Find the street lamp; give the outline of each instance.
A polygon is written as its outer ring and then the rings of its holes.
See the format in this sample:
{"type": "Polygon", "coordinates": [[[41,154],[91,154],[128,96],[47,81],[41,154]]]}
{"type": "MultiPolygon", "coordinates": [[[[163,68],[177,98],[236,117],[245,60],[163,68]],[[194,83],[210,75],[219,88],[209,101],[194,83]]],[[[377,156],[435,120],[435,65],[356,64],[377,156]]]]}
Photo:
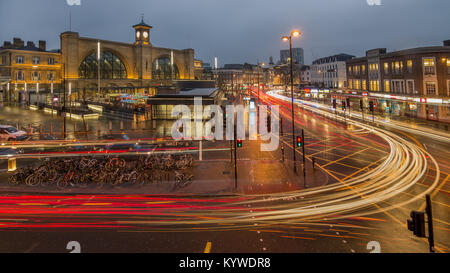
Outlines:
{"type": "Polygon", "coordinates": [[[260,63],[258,62],[257,66],[258,70],[258,73],[257,71],[258,75],[257,74],[258,78],[258,106],[260,103],[260,75],[261,73],[260,66],[264,67],[265,63],[264,62],[260,63]]]}
{"type": "Polygon", "coordinates": [[[97,73],[98,75],[98,81],[97,96],[97,100],[100,100],[100,93],[101,77],[100,72],[101,74],[101,44],[99,40],[97,43],[97,63],[98,69],[97,73]]]}
{"type": "Polygon", "coordinates": [[[302,34],[297,30],[293,30],[295,31],[292,31],[290,36],[283,36],[281,39],[286,42],[289,41],[290,55],[290,67],[291,87],[291,101],[292,129],[292,136],[293,154],[294,172],[297,173],[296,163],[295,144],[295,127],[294,110],[293,83],[293,68],[292,47],[292,37],[298,37],[302,34]]]}

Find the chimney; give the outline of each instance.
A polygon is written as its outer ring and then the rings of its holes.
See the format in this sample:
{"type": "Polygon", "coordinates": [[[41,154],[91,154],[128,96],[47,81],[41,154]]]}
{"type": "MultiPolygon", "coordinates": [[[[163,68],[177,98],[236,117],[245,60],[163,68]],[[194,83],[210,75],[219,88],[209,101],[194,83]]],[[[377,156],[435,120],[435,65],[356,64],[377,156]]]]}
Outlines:
{"type": "Polygon", "coordinates": [[[3,48],[6,49],[11,49],[12,47],[12,46],[11,42],[7,41],[4,41],[4,43],[3,48]]]}
{"type": "Polygon", "coordinates": [[[39,49],[42,51],[46,51],[46,41],[42,40],[39,40],[39,49]]]}
{"type": "Polygon", "coordinates": [[[27,41],[27,47],[35,47],[34,42],[30,41],[27,41]]]}
{"type": "Polygon", "coordinates": [[[443,45],[446,46],[450,46],[450,40],[445,40],[444,42],[443,40],[443,45]]]}
{"type": "Polygon", "coordinates": [[[17,49],[24,47],[24,41],[23,41],[19,38],[13,38],[13,46],[16,50],[17,49]]]}

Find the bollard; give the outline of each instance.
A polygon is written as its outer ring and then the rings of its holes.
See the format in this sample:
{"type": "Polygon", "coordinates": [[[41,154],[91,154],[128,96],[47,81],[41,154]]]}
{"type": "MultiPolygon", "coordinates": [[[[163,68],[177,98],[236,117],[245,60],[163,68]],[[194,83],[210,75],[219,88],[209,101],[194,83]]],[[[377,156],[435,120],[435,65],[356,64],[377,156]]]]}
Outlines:
{"type": "Polygon", "coordinates": [[[11,172],[16,170],[16,158],[9,158],[8,161],[8,172],[11,172]]]}

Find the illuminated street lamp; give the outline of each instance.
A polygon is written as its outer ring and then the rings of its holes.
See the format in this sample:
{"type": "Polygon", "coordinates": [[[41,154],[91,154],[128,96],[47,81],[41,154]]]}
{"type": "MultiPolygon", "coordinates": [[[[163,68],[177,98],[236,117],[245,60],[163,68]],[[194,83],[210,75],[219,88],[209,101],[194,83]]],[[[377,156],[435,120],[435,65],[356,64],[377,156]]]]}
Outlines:
{"type": "Polygon", "coordinates": [[[292,110],[291,108],[292,122],[292,136],[293,154],[294,168],[294,172],[297,173],[296,163],[295,138],[295,127],[294,110],[293,83],[293,68],[292,47],[292,37],[298,37],[302,34],[297,30],[293,30],[295,31],[292,31],[290,36],[282,36],[281,40],[286,42],[289,41],[290,55],[290,67],[291,87],[291,104],[292,110]]]}
{"type": "Polygon", "coordinates": [[[101,44],[99,40],[97,43],[97,56],[98,72],[97,70],[98,76],[98,86],[97,99],[99,99],[100,95],[101,76],[100,74],[101,72],[101,44]]]}

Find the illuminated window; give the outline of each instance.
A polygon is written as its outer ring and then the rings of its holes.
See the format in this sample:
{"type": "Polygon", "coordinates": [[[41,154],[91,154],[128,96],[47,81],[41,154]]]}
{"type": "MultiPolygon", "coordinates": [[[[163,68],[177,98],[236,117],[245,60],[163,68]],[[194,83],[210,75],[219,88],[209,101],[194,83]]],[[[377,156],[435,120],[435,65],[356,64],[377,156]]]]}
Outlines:
{"type": "Polygon", "coordinates": [[[435,63],[434,58],[425,58],[423,59],[424,73],[427,75],[434,75],[435,73],[435,63]]]}
{"type": "Polygon", "coordinates": [[[384,63],[384,73],[385,75],[389,74],[389,63],[385,62],[387,63],[384,63]]]}
{"type": "Polygon", "coordinates": [[[401,61],[395,61],[397,62],[393,63],[393,70],[394,74],[402,74],[403,68],[403,62],[401,61]]]}
{"type": "Polygon", "coordinates": [[[179,79],[179,72],[178,68],[176,64],[173,64],[173,71],[172,68],[171,61],[169,57],[162,57],[157,59],[153,62],[152,69],[152,78],[155,79],[179,79]]]}
{"type": "Polygon", "coordinates": [[[22,70],[18,70],[16,73],[16,81],[23,81],[24,79],[24,74],[22,70]]]}
{"type": "Polygon", "coordinates": [[[355,88],[353,89],[360,89],[360,80],[355,80],[355,88]]]}
{"type": "Polygon", "coordinates": [[[40,64],[40,58],[36,56],[32,57],[32,63],[33,65],[37,65],[40,64]]]}
{"type": "Polygon", "coordinates": [[[367,90],[366,81],[367,80],[362,80],[362,90],[367,90]]]}
{"type": "Polygon", "coordinates": [[[386,92],[390,92],[390,81],[389,80],[385,80],[384,83],[385,83],[384,87],[384,91],[386,92]]]}
{"type": "Polygon", "coordinates": [[[351,80],[348,81],[349,89],[353,89],[353,80],[349,79],[351,80]]]}
{"type": "Polygon", "coordinates": [[[412,73],[413,71],[413,64],[412,60],[407,60],[407,67],[408,73],[412,73]]]}
{"type": "MultiPolygon", "coordinates": [[[[127,79],[127,74],[126,67],[119,57],[112,53],[107,51],[101,52],[100,65],[100,77],[103,79],[127,79]]],[[[93,52],[84,59],[81,64],[79,68],[79,77],[83,79],[94,79],[98,78],[98,66],[97,53],[93,52]]]]}
{"type": "Polygon", "coordinates": [[[24,56],[16,56],[16,64],[24,64],[24,56]]]}
{"type": "Polygon", "coordinates": [[[349,66],[348,69],[348,74],[351,75],[351,66],[349,66]]]}
{"type": "Polygon", "coordinates": [[[434,82],[426,82],[426,89],[427,95],[436,95],[436,83],[434,82]]]}
{"type": "Polygon", "coordinates": [[[450,58],[447,58],[446,62],[447,64],[447,69],[449,75],[450,73],[450,58]]]}
{"type": "Polygon", "coordinates": [[[37,71],[33,71],[32,74],[32,81],[39,81],[40,79],[40,73],[37,71]]]}
{"type": "Polygon", "coordinates": [[[371,80],[370,83],[370,90],[373,91],[379,91],[379,81],[377,80],[371,80]]]}
{"type": "Polygon", "coordinates": [[[366,69],[365,65],[362,65],[361,68],[362,74],[365,75],[366,71],[366,69]]]}
{"type": "Polygon", "coordinates": [[[50,82],[51,81],[55,80],[54,73],[54,71],[49,71],[47,78],[50,82]]]}

